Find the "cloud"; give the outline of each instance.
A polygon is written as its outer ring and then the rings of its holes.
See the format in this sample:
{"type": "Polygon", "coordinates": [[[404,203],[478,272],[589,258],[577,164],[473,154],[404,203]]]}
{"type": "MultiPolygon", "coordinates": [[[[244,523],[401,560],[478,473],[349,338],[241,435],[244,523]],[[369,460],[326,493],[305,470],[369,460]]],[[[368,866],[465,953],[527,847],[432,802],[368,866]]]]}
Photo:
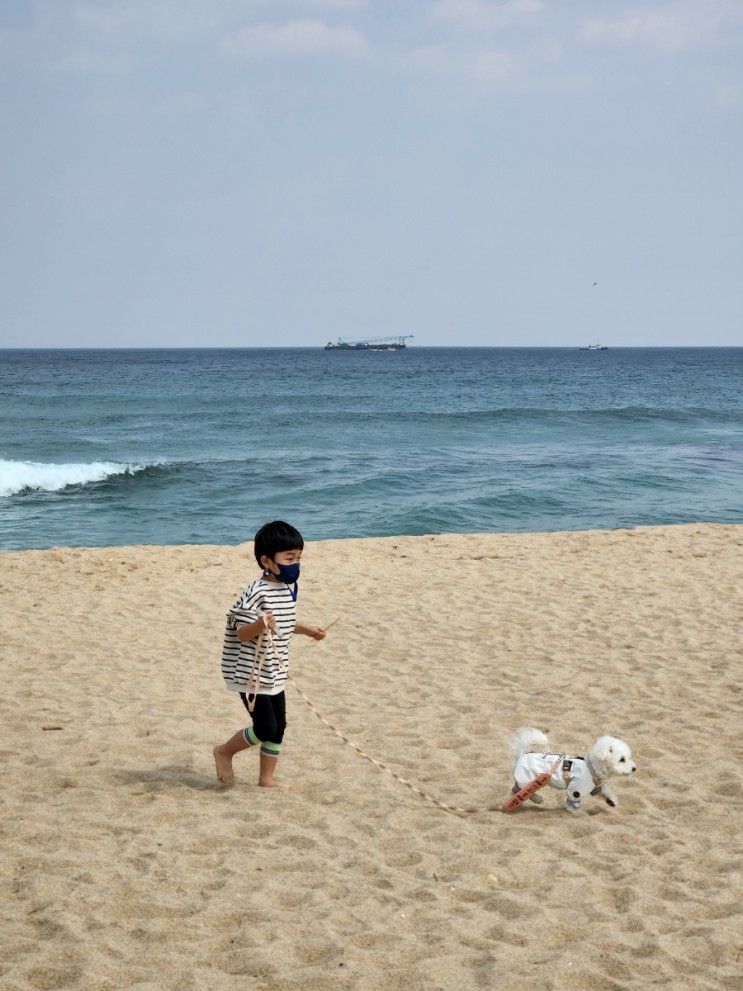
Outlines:
{"type": "Polygon", "coordinates": [[[737,108],[743,106],[743,83],[735,82],[726,82],[719,85],[714,94],[716,106],[723,108],[737,108]]]}
{"type": "Polygon", "coordinates": [[[124,42],[146,38],[164,40],[169,42],[221,34],[227,36],[222,48],[237,54],[254,57],[288,54],[335,54],[356,58],[366,52],[366,41],[353,27],[328,25],[319,20],[299,19],[280,25],[262,23],[244,25],[250,17],[288,7],[320,10],[339,13],[363,8],[368,0],[121,0],[111,3],[76,0],[71,9],[74,26],[85,35],[109,42],[124,42]]]}
{"type": "Polygon", "coordinates": [[[408,52],[403,59],[403,65],[416,72],[435,74],[445,74],[461,70],[460,59],[457,58],[447,45],[428,45],[416,48],[408,52]]]}
{"type": "Polygon", "coordinates": [[[243,27],[233,36],[224,40],[223,49],[230,54],[251,58],[261,58],[283,56],[314,56],[333,55],[349,58],[361,58],[367,53],[367,44],[363,35],[355,29],[347,26],[331,26],[317,20],[297,20],[281,25],[262,24],[243,27]]]}
{"type": "MultiPolygon", "coordinates": [[[[439,26],[452,29],[443,40],[413,48],[403,57],[402,66],[409,74],[448,77],[478,91],[525,93],[585,89],[590,83],[586,73],[568,65],[565,42],[554,32],[561,27],[559,14],[564,13],[540,0],[436,0],[429,9],[429,18],[439,26]],[[543,13],[553,13],[549,26],[551,32],[545,32],[543,13]]],[[[575,20],[571,17],[561,17],[563,26],[567,23],[569,40],[574,40],[575,20]]]]}
{"type": "Polygon", "coordinates": [[[551,93],[584,91],[594,84],[586,73],[565,65],[563,48],[557,40],[546,38],[537,40],[517,50],[489,48],[465,49],[446,44],[422,46],[408,52],[402,62],[403,69],[413,75],[437,77],[463,83],[474,91],[485,93],[551,93]]]}
{"type": "Polygon", "coordinates": [[[204,4],[201,0],[124,0],[114,5],[89,2],[77,2],[73,8],[73,19],[76,27],[95,34],[119,38],[124,33],[133,32],[169,38],[181,37],[212,29],[219,20],[219,4],[204,4]]]}
{"type": "Polygon", "coordinates": [[[57,68],[66,71],[84,73],[88,72],[114,75],[131,74],[137,67],[137,62],[134,57],[122,54],[106,53],[89,49],[75,49],[60,58],[56,64],[57,68]]]}
{"type": "Polygon", "coordinates": [[[533,19],[534,15],[541,13],[545,8],[545,4],[540,0],[505,0],[505,2],[493,2],[493,0],[437,0],[430,9],[430,18],[435,22],[451,25],[461,30],[471,32],[488,32],[514,26],[533,19]]]}
{"type": "Polygon", "coordinates": [[[417,48],[408,53],[405,59],[405,65],[416,72],[432,75],[444,75],[465,77],[474,80],[500,82],[512,75],[515,67],[515,62],[512,56],[502,51],[463,52],[446,45],[430,45],[417,48]]]}
{"type": "Polygon", "coordinates": [[[729,42],[735,29],[743,26],[743,4],[738,0],[678,0],[650,9],[637,7],[618,17],[590,18],[582,24],[581,37],[587,44],[623,47],[638,47],[660,54],[672,54],[729,42]]]}
{"type": "Polygon", "coordinates": [[[358,9],[364,9],[367,5],[367,0],[248,0],[255,5],[267,6],[286,7],[287,5],[294,6],[311,7],[317,9],[335,10],[344,11],[358,9]]]}
{"type": "Polygon", "coordinates": [[[330,11],[349,11],[365,8],[367,0],[117,0],[116,4],[90,0],[76,0],[72,8],[74,21],[78,27],[107,35],[133,30],[166,37],[182,36],[216,28],[252,12],[291,7],[311,8],[330,11]]]}

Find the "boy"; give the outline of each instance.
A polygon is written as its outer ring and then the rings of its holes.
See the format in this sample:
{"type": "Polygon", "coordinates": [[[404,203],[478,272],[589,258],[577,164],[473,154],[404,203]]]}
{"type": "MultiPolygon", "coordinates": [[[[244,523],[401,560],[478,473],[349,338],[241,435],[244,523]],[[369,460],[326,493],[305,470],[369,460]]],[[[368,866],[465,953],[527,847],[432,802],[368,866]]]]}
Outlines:
{"type": "Polygon", "coordinates": [[[255,536],[254,554],[262,573],[242,594],[228,612],[222,659],[222,673],[227,689],[238,692],[251,717],[253,725],[237,732],[227,742],[213,750],[218,781],[230,785],[234,780],[232,760],[235,754],[252,746],[259,747],[259,787],[275,787],[274,774],[286,725],[284,690],[288,673],[288,646],[294,632],[322,641],[327,632],[322,628],[296,622],[296,604],[300,564],[304,543],[302,536],[293,526],[281,521],[274,521],[263,526],[255,536]],[[269,629],[273,636],[273,651],[268,638],[269,629]]]}

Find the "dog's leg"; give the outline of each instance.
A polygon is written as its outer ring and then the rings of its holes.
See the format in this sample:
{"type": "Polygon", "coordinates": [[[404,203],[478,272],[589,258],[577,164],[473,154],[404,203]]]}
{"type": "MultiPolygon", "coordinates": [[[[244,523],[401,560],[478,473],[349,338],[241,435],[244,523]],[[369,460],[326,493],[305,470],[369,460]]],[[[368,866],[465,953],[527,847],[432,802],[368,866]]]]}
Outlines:
{"type": "Polygon", "coordinates": [[[617,796],[607,784],[603,784],[601,787],[600,793],[610,807],[617,807],[619,803],[617,796]]]}
{"type": "MultiPolygon", "coordinates": [[[[544,800],[544,796],[538,793],[534,793],[529,799],[533,803],[538,805],[542,804],[544,800]]],[[[515,782],[511,790],[511,794],[516,794],[520,790],[519,785],[515,782]]]]}

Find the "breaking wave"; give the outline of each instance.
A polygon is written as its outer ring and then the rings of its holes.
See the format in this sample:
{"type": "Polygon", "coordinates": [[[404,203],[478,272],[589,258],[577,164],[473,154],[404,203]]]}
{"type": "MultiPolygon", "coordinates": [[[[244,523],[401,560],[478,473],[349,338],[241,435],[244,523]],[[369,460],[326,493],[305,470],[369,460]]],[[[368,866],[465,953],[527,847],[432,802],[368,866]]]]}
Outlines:
{"type": "Polygon", "coordinates": [[[133,476],[145,472],[159,464],[105,462],[79,463],[66,463],[60,464],[5,460],[0,459],[0,498],[37,491],[58,492],[68,488],[97,483],[119,476],[133,476]]]}

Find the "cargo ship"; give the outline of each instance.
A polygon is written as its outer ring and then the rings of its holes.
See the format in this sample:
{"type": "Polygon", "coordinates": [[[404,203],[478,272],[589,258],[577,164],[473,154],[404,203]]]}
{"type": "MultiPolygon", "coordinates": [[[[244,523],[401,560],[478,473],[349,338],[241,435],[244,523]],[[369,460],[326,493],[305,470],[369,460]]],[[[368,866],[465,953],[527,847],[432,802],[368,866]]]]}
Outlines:
{"type": "Polygon", "coordinates": [[[412,339],[414,335],[398,335],[391,337],[385,337],[349,340],[338,338],[336,342],[329,341],[324,347],[325,350],[382,351],[398,351],[403,350],[407,347],[406,340],[412,339]]]}

